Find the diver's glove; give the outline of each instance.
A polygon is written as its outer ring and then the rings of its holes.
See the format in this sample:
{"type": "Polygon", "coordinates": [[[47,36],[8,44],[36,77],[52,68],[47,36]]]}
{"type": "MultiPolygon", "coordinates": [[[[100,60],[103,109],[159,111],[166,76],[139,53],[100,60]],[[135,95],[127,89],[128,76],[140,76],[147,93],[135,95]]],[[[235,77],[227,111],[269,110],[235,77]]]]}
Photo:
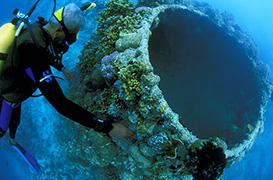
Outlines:
{"type": "Polygon", "coordinates": [[[108,135],[109,133],[113,128],[112,122],[113,124],[113,118],[111,117],[106,117],[99,114],[99,115],[93,117],[93,121],[92,122],[94,127],[92,128],[96,131],[99,132],[103,132],[107,134],[108,135]]]}

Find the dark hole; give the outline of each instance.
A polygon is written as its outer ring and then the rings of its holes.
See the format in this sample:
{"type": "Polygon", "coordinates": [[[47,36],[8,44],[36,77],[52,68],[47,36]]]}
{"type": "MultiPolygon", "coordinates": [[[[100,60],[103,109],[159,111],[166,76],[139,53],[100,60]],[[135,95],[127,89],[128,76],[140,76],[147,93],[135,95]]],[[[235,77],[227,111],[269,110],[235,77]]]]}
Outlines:
{"type": "Polygon", "coordinates": [[[173,110],[177,113],[182,116],[181,122],[196,135],[200,138],[219,137],[226,141],[229,145],[233,145],[242,141],[251,130],[254,125],[258,115],[260,99],[259,92],[257,85],[257,80],[254,75],[252,64],[240,44],[224,32],[224,30],[218,27],[207,18],[186,10],[178,10],[172,11],[170,10],[160,15],[161,22],[157,28],[153,30],[149,43],[149,47],[150,59],[156,73],[161,77],[160,86],[166,99],[173,110]]]}

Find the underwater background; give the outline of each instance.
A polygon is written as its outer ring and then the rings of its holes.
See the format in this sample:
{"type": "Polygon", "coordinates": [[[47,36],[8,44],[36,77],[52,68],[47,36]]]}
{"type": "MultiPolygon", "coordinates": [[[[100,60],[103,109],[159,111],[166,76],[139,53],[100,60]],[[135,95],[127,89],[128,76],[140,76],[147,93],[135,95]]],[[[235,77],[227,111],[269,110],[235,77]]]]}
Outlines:
{"type": "MultiPolygon", "coordinates": [[[[88,175],[83,166],[89,166],[85,162],[81,162],[77,157],[72,154],[66,154],[61,148],[58,136],[70,133],[65,131],[68,120],[62,117],[42,98],[28,99],[23,105],[22,114],[22,121],[17,134],[17,141],[35,155],[42,167],[40,171],[51,171],[48,173],[58,174],[58,179],[103,179],[103,172],[96,166],[88,168],[93,170],[88,175]],[[74,161],[80,161],[81,165],[75,165],[74,161]]],[[[260,60],[266,63],[273,69],[273,23],[272,0],[204,0],[221,12],[227,11],[233,14],[235,21],[242,29],[253,37],[259,49],[260,60]]],[[[224,174],[220,179],[227,180],[265,180],[272,179],[273,175],[272,166],[273,160],[273,156],[272,152],[273,148],[273,102],[268,102],[264,132],[258,136],[256,141],[251,149],[240,162],[236,163],[229,168],[225,170],[224,174]]],[[[37,175],[31,170],[20,156],[9,146],[7,136],[0,140],[0,180],[26,180],[45,179],[43,176],[37,175]]],[[[88,21],[86,29],[80,33],[78,41],[70,47],[64,58],[64,64],[69,69],[73,69],[78,61],[77,55],[79,55],[84,43],[88,41],[92,32],[97,24],[96,19],[98,15],[98,10],[104,7],[98,6],[96,11],[86,13],[88,21]]],[[[10,0],[8,1],[0,1],[0,25],[8,22],[13,18],[12,11],[17,8],[26,13],[35,1],[29,0],[22,1],[16,0],[10,0]]],[[[38,16],[42,16],[48,19],[52,11],[53,5],[53,1],[45,0],[41,0],[30,19],[34,22],[38,16]]],[[[70,2],[74,2],[79,5],[88,2],[87,0],[72,1],[67,0],[57,1],[57,5],[56,10],[70,2]]],[[[69,87],[68,83],[60,81],[60,83],[66,93],[69,87]]],[[[273,75],[271,72],[269,80],[273,81],[273,75]]],[[[78,134],[70,134],[71,139],[78,134]]]]}

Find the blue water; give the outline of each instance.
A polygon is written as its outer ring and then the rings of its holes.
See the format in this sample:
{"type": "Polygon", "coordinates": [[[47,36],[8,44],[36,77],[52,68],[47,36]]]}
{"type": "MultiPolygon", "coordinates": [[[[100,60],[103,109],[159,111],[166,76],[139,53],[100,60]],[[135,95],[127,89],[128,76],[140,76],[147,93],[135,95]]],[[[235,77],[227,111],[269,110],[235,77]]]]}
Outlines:
{"type": "MultiPolygon", "coordinates": [[[[30,100],[26,102],[23,108],[23,120],[28,119],[25,125],[23,121],[18,131],[18,140],[34,154],[41,161],[47,166],[46,173],[54,175],[59,172],[63,165],[69,166],[66,160],[66,155],[62,154],[62,150],[53,145],[56,141],[55,136],[58,132],[62,130],[61,122],[64,120],[53,110],[43,98],[38,100],[30,100]],[[63,161],[62,165],[54,162],[58,162],[63,161]],[[29,123],[35,120],[34,124],[29,123]],[[35,136],[29,137],[30,134],[35,136]]],[[[252,35],[259,48],[260,54],[260,59],[270,65],[273,70],[273,14],[272,10],[273,4],[273,0],[205,0],[221,12],[226,11],[230,12],[234,15],[236,23],[240,25],[242,29],[252,35]]],[[[269,102],[267,110],[264,132],[258,136],[252,148],[241,161],[235,164],[230,168],[225,170],[222,180],[267,180],[272,179],[273,175],[272,167],[273,159],[273,103],[269,102]]],[[[41,179],[41,176],[36,176],[34,172],[30,169],[24,161],[7,143],[7,137],[0,140],[0,156],[0,180],[30,180],[41,179]]],[[[12,17],[11,13],[15,7],[19,7],[22,12],[26,12],[35,1],[29,0],[21,1],[19,0],[11,0],[7,1],[0,1],[0,24],[8,22],[12,17]]],[[[40,15],[48,18],[53,6],[53,1],[42,0],[33,14],[33,20],[40,15]]],[[[79,37],[80,42],[72,47],[68,53],[67,59],[75,59],[80,52],[82,45],[85,41],[83,35],[79,37]]],[[[70,175],[58,179],[74,179],[73,176],[80,175],[72,172],[62,172],[70,175]]],[[[57,8],[62,6],[70,1],[58,1],[57,8]]],[[[99,175],[95,176],[91,176],[86,179],[101,179],[96,177],[101,177],[99,175]]],[[[273,82],[273,73],[269,77],[273,82]]],[[[74,66],[75,62],[69,65],[74,66]]],[[[67,86],[64,82],[63,86],[67,86]]]]}

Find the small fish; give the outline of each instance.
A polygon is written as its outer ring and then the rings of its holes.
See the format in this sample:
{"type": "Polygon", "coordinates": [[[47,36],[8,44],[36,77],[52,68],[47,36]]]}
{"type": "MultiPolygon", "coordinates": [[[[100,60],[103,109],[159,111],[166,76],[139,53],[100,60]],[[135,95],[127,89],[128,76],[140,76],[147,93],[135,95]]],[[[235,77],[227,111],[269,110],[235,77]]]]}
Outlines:
{"type": "Polygon", "coordinates": [[[6,161],[6,166],[8,166],[8,161],[6,161]]]}

